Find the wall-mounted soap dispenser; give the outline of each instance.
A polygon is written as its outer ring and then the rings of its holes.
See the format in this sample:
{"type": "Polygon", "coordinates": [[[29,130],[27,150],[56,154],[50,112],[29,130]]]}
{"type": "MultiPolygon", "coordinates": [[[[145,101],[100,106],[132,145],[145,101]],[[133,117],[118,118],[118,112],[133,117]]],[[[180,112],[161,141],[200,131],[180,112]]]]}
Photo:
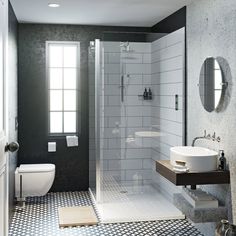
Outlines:
{"type": "Polygon", "coordinates": [[[222,170],[226,170],[226,160],[224,152],[224,150],[220,150],[219,153],[219,169],[222,170]]]}

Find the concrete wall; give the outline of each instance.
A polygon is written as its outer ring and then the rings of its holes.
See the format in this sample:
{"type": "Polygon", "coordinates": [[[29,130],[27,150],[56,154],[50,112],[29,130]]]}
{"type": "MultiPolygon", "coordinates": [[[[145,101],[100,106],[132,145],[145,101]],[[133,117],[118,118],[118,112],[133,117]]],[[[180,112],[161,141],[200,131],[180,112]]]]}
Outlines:
{"type": "MultiPolygon", "coordinates": [[[[232,209],[234,223],[236,223],[236,155],[236,118],[236,93],[235,88],[236,68],[236,27],[236,7],[235,0],[197,0],[187,7],[187,54],[188,76],[188,94],[187,98],[188,104],[188,125],[187,129],[188,137],[188,144],[190,144],[193,138],[202,134],[205,128],[209,134],[215,132],[222,139],[220,145],[210,141],[200,141],[196,144],[217,150],[224,149],[231,174],[231,185],[221,185],[203,186],[203,188],[215,195],[221,202],[227,206],[229,218],[231,221],[231,211],[232,209]],[[214,111],[210,113],[204,110],[200,99],[198,86],[201,67],[206,57],[219,57],[220,63],[225,77],[229,84],[224,101],[219,111],[214,111]],[[232,194],[232,208],[231,205],[231,192],[232,194]]],[[[205,228],[206,235],[213,235],[213,228],[208,233],[205,228]]]]}

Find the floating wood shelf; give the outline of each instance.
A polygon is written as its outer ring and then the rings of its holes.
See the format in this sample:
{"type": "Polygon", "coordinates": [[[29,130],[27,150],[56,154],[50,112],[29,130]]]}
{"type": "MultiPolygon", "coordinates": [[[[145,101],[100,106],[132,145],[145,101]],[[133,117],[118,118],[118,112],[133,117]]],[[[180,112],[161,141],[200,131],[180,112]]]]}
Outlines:
{"type": "Polygon", "coordinates": [[[164,177],[177,186],[185,186],[189,185],[194,186],[198,185],[217,184],[229,184],[230,182],[230,173],[228,170],[224,171],[219,170],[215,171],[207,172],[190,172],[182,173],[176,172],[173,170],[173,166],[169,163],[171,162],[166,160],[162,160],[160,161],[156,161],[156,171],[162,175],[164,177]]]}

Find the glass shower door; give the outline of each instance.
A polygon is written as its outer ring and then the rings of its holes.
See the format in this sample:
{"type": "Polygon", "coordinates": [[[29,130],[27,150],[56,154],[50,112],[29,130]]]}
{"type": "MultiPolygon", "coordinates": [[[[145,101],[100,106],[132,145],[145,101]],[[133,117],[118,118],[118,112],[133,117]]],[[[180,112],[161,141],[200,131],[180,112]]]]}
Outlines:
{"type": "Polygon", "coordinates": [[[91,41],[88,51],[89,53],[88,59],[89,63],[88,67],[89,79],[89,187],[96,202],[101,202],[101,184],[103,173],[102,171],[103,169],[101,158],[103,155],[103,139],[102,139],[104,131],[104,119],[103,115],[104,105],[104,59],[102,45],[101,41],[97,38],[95,41],[91,41]]]}
{"type": "Polygon", "coordinates": [[[96,156],[95,135],[95,42],[91,41],[93,42],[90,42],[90,46],[88,48],[88,65],[89,93],[89,188],[93,196],[96,198],[96,156]]]}

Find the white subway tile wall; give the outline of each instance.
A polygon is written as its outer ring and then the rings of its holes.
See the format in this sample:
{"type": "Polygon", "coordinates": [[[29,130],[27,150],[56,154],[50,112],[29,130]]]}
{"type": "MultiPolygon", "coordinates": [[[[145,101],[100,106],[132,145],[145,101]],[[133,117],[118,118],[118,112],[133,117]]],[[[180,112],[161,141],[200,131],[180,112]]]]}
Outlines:
{"type": "Polygon", "coordinates": [[[165,179],[156,172],[155,165],[155,160],[168,160],[170,157],[170,147],[174,146],[183,145],[183,139],[184,135],[183,131],[184,127],[183,107],[184,85],[185,55],[185,30],[183,28],[164,37],[152,43],[151,69],[152,73],[152,78],[151,82],[154,96],[152,103],[151,123],[153,131],[161,132],[159,138],[153,138],[152,143],[151,160],[152,158],[152,184],[160,189],[164,192],[171,198],[172,194],[179,191],[179,189],[165,179]],[[179,97],[179,104],[177,112],[175,109],[175,97],[176,93],[179,97]]]}
{"type": "Polygon", "coordinates": [[[119,182],[118,184],[131,185],[138,179],[139,183],[143,184],[151,180],[152,169],[150,164],[151,160],[151,147],[138,146],[135,142],[135,132],[151,129],[151,101],[145,101],[137,95],[142,95],[146,86],[148,90],[151,85],[151,43],[129,43],[130,51],[125,52],[124,47],[120,47],[120,42],[103,42],[103,49],[105,61],[104,64],[104,97],[101,97],[101,104],[104,104],[101,108],[102,123],[101,124],[101,139],[103,139],[103,145],[100,146],[103,154],[102,159],[104,160],[102,169],[103,171],[102,175],[104,179],[103,187],[119,182]],[[121,76],[124,75],[124,102],[121,101],[121,76]]]}

